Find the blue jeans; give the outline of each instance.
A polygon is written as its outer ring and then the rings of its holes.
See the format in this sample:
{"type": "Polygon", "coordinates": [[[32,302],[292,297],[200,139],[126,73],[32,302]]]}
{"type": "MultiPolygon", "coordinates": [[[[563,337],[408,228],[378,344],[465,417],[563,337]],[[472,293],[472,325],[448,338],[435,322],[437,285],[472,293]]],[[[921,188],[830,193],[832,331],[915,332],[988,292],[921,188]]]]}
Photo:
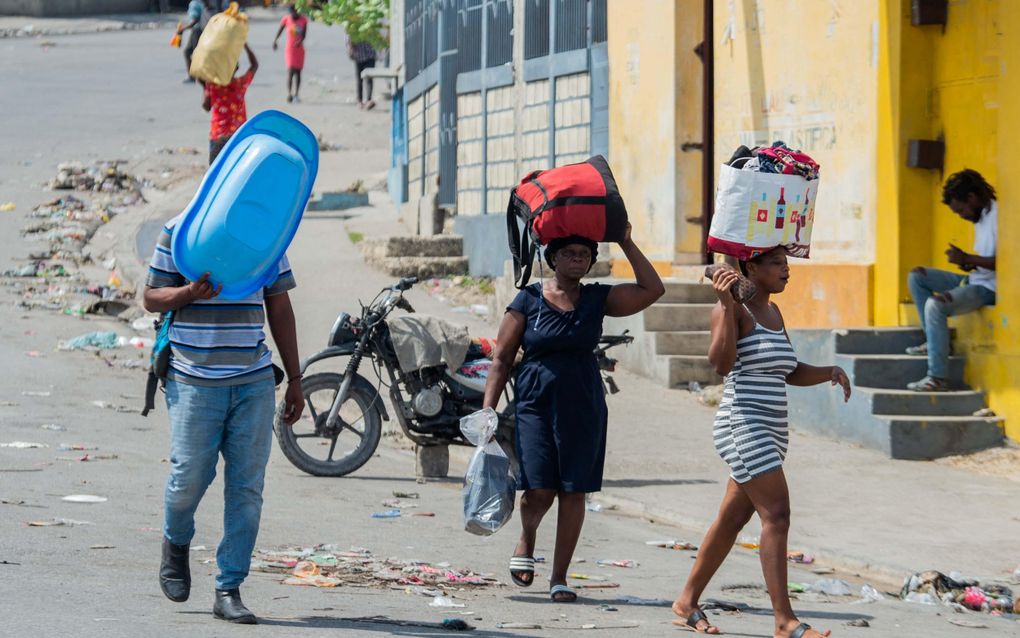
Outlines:
{"type": "Polygon", "coordinates": [[[224,534],[217,551],[218,574],[215,588],[225,590],[237,588],[247,577],[260,523],[265,470],[271,449],[275,403],[275,383],[271,379],[248,384],[223,387],[205,387],[167,380],[166,396],[171,426],[171,470],[166,484],[164,536],[173,544],[189,545],[195,533],[194,515],[206,490],[215,477],[219,454],[224,457],[224,534]]]}
{"type": "Polygon", "coordinates": [[[948,317],[968,313],[996,303],[996,292],[981,285],[961,285],[967,280],[965,276],[932,268],[926,268],[926,274],[922,275],[912,271],[908,277],[908,285],[918,312],[927,339],[928,351],[928,375],[940,379],[948,379],[948,361],[950,349],[950,337],[948,325],[948,317]],[[941,301],[934,298],[933,293],[949,293],[951,300],[941,301]]]}

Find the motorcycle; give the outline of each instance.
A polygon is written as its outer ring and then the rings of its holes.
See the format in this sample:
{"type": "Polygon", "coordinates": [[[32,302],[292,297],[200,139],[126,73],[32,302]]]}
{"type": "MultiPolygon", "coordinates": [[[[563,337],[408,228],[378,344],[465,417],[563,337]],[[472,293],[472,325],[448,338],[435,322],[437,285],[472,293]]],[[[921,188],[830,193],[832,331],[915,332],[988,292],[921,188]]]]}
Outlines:
{"type": "MultiPolygon", "coordinates": [[[[367,305],[362,305],[360,318],[341,312],[330,330],[327,347],[302,363],[302,376],[314,364],[340,357],[347,357],[344,373],[320,372],[303,377],[302,385],[306,402],[306,416],[290,427],[282,422],[282,405],[277,411],[274,427],[281,450],[296,467],[311,475],[337,477],[352,473],[365,464],[375,452],[382,434],[382,421],[390,421],[390,414],[380,392],[382,385],[387,386],[395,420],[406,437],[419,446],[452,445],[471,446],[460,431],[460,419],[481,409],[488,372],[492,362],[475,344],[470,348],[464,363],[454,371],[445,365],[429,366],[408,372],[401,369],[386,319],[397,309],[410,313],[416,312],[404,295],[419,279],[410,276],[384,289],[367,305]],[[375,385],[359,372],[367,358],[380,382],[375,385]]],[[[496,440],[516,463],[514,436],[514,377],[512,373],[504,393],[505,407],[500,411],[496,440]]],[[[634,337],[624,335],[603,336],[594,352],[608,392],[615,393],[619,391],[610,374],[618,363],[605,354],[610,348],[632,342],[634,337]]]]}

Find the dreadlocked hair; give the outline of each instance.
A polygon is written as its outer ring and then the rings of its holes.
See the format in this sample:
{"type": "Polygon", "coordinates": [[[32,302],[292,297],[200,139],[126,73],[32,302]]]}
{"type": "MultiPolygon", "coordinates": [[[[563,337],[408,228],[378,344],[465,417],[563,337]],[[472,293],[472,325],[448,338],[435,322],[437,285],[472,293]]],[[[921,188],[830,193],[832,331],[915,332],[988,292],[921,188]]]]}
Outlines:
{"type": "Polygon", "coordinates": [[[942,202],[948,205],[952,200],[965,201],[971,193],[976,194],[981,201],[986,204],[996,197],[996,190],[984,178],[981,174],[972,169],[964,169],[949,176],[944,185],[942,195],[942,202]]]}

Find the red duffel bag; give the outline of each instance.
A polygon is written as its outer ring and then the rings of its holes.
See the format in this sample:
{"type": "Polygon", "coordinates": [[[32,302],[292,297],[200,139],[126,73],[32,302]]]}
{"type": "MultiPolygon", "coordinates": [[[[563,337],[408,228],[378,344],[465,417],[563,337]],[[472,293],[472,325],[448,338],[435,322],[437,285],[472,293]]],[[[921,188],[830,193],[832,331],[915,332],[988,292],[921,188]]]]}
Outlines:
{"type": "Polygon", "coordinates": [[[514,263],[516,287],[523,288],[529,281],[538,245],[544,245],[554,239],[576,235],[598,242],[618,242],[624,239],[628,220],[626,208],[606,159],[599,154],[584,162],[528,174],[511,192],[507,210],[507,224],[509,244],[514,263]]]}

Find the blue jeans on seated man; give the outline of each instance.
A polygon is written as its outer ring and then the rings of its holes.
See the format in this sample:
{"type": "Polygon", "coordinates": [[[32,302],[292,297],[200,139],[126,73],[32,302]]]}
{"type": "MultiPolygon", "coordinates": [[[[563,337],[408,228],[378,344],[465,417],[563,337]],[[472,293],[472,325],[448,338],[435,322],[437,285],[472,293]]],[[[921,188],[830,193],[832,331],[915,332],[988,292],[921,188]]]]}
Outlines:
{"type": "Polygon", "coordinates": [[[926,336],[928,349],[928,376],[945,381],[949,376],[950,335],[948,325],[948,317],[968,313],[996,303],[996,292],[986,287],[979,285],[962,285],[966,281],[966,276],[927,267],[924,275],[912,271],[908,278],[908,285],[919,314],[921,324],[926,336]],[[934,297],[934,293],[948,293],[949,300],[939,300],[934,297]]]}
{"type": "Polygon", "coordinates": [[[224,534],[217,551],[218,575],[214,584],[219,591],[238,588],[248,574],[259,528],[265,471],[271,449],[275,403],[275,387],[272,379],[247,384],[221,387],[206,387],[168,380],[166,384],[166,396],[171,426],[170,474],[166,483],[164,536],[175,545],[189,545],[195,533],[194,515],[206,490],[214,479],[220,454],[224,457],[224,534]]]}

